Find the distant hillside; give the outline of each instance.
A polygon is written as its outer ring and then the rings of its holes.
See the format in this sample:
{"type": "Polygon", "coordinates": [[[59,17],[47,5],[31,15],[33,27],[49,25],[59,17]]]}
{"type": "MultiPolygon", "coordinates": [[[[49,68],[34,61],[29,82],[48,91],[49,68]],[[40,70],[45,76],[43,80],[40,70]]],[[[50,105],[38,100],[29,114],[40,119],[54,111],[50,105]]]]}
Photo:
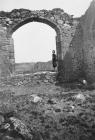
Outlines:
{"type": "Polygon", "coordinates": [[[35,62],[29,63],[16,63],[15,66],[15,72],[18,73],[32,73],[40,71],[49,71],[53,70],[52,66],[52,62],[50,61],[46,62],[41,62],[33,63],[35,62]]]}

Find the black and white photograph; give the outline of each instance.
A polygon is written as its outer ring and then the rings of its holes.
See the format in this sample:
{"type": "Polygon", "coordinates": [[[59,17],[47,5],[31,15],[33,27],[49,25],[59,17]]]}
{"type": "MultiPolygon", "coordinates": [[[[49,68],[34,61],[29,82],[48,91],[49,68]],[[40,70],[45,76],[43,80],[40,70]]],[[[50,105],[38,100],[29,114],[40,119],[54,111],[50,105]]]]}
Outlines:
{"type": "Polygon", "coordinates": [[[95,0],[0,0],[0,140],[95,140],[95,0]]]}

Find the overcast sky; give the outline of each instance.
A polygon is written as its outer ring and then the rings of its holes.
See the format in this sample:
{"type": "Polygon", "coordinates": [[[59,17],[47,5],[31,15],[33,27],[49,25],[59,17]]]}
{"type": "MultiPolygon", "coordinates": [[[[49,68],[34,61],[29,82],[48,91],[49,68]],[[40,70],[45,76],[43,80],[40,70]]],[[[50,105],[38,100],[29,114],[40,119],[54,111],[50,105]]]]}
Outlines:
{"type": "MultiPolygon", "coordinates": [[[[47,61],[51,59],[51,51],[52,49],[56,49],[56,45],[55,38],[56,34],[54,30],[55,29],[53,29],[47,25],[42,23],[36,23],[35,21],[35,24],[31,22],[25,25],[20,28],[13,34],[15,51],[15,56],[16,62],[20,62],[43,61],[47,61]]],[[[91,0],[0,0],[0,11],[2,10],[7,11],[11,11],[12,9],[27,8],[25,9],[35,10],[46,9],[61,8],[66,12],[69,14],[74,15],[74,17],[78,17],[84,14],[88,7],[89,7],[91,0]]]]}
{"type": "Polygon", "coordinates": [[[47,9],[60,8],[64,9],[66,12],[72,15],[72,14],[76,16],[81,16],[79,15],[84,14],[85,10],[87,9],[91,1],[92,0],[0,0],[0,8],[1,10],[5,10],[9,11],[15,8],[27,8],[32,10],[41,9],[47,9]]]}

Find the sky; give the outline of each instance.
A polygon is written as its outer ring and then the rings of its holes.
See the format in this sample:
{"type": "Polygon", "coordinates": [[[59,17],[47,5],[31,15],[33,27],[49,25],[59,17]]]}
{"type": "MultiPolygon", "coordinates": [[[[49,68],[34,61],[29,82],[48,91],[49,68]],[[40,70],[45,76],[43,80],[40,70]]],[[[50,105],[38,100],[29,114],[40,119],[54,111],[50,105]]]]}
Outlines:
{"type": "Polygon", "coordinates": [[[26,24],[20,28],[15,32],[13,34],[14,43],[15,57],[15,61],[18,63],[25,61],[23,62],[36,62],[40,61],[42,62],[46,62],[52,59],[51,54],[52,54],[52,50],[56,50],[56,41],[55,36],[56,38],[56,33],[54,29],[53,29],[49,26],[46,24],[41,23],[37,22],[34,22],[26,24]]]}
{"type": "MultiPolygon", "coordinates": [[[[15,62],[19,63],[22,62],[30,62],[45,61],[49,61],[51,58],[52,49],[55,49],[56,51],[56,39],[55,41],[56,34],[55,30],[50,27],[47,25],[42,23],[32,22],[21,27],[13,33],[14,44],[15,56],[15,62]]],[[[89,7],[90,3],[93,0],[0,0],[0,11],[4,10],[5,11],[11,11],[12,9],[16,9],[23,8],[33,10],[38,10],[45,9],[50,10],[54,8],[60,8],[64,10],[66,12],[71,15],[74,15],[74,17],[79,17],[84,14],[88,7],[89,7]]]]}
{"type": "Polygon", "coordinates": [[[72,14],[76,16],[80,16],[80,15],[84,14],[84,13],[90,4],[90,2],[93,0],[0,0],[0,9],[3,10],[9,11],[13,9],[23,8],[27,8],[33,10],[46,9],[61,8],[66,12],[67,12],[67,13],[72,15],[72,14]]]}

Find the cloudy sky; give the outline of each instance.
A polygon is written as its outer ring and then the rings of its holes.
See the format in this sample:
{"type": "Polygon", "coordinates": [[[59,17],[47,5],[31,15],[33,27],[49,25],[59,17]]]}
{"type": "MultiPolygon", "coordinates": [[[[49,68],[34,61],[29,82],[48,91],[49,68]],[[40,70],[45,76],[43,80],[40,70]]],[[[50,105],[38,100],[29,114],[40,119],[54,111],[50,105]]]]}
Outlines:
{"type": "MultiPolygon", "coordinates": [[[[56,32],[52,28],[45,24],[41,23],[32,22],[25,25],[20,28],[13,34],[14,44],[15,54],[15,58],[16,62],[28,62],[35,61],[33,62],[40,61],[47,61],[51,59],[51,51],[54,49],[56,49],[56,44],[55,40],[56,32]]],[[[66,12],[69,14],[74,15],[74,17],[78,17],[84,14],[87,8],[89,7],[91,0],[0,0],[0,11],[2,10],[7,11],[11,11],[12,9],[27,8],[25,9],[36,10],[45,9],[62,8],[66,12]]]]}

